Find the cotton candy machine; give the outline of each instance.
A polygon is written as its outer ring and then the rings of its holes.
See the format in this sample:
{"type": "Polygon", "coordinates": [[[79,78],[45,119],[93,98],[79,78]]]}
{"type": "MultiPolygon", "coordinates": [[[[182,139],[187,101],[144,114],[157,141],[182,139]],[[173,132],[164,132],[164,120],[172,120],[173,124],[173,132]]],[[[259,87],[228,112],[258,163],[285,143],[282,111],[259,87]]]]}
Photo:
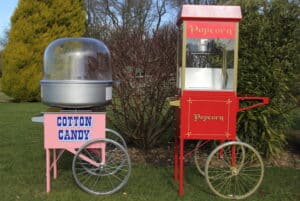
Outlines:
{"type": "Polygon", "coordinates": [[[57,163],[65,150],[75,155],[72,164],[72,170],[74,179],[78,186],[86,192],[97,195],[106,195],[111,194],[121,189],[128,181],[131,171],[131,164],[126,143],[122,136],[117,132],[106,127],[106,114],[102,107],[108,104],[112,98],[112,74],[109,50],[104,43],[98,40],[90,38],[63,38],[54,41],[47,47],[44,54],[43,79],[41,82],[41,96],[43,103],[51,107],[39,116],[31,118],[33,122],[43,123],[44,129],[44,148],[46,152],[46,192],[50,192],[51,186],[51,177],[53,171],[53,177],[57,178],[58,172],[57,163]]]}
{"type": "Polygon", "coordinates": [[[109,50],[104,43],[98,40],[90,38],[62,38],[56,40],[49,44],[44,53],[43,79],[41,82],[41,94],[42,102],[50,106],[65,108],[85,108],[99,106],[103,106],[110,102],[112,98],[112,76],[109,50]]]}

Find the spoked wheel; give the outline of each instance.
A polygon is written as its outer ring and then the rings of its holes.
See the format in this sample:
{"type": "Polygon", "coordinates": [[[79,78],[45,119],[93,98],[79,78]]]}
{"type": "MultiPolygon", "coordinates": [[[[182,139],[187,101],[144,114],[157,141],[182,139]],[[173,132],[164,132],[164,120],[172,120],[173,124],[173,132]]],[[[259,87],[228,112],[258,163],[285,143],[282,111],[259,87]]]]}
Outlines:
{"type": "Polygon", "coordinates": [[[119,143],[120,144],[127,150],[127,145],[123,137],[116,131],[112,129],[107,128],[105,129],[106,133],[106,138],[114,140],[114,141],[119,143]]]}
{"type": "Polygon", "coordinates": [[[264,167],[262,159],[258,152],[251,146],[242,142],[235,141],[231,142],[228,142],[221,145],[216,148],[212,152],[208,157],[205,167],[205,174],[206,180],[211,190],[217,195],[223,198],[232,199],[243,199],[249,196],[255,192],[260,185],[262,181],[264,173],[264,167]]]}
{"type": "MultiPolygon", "coordinates": [[[[217,141],[207,140],[199,140],[196,145],[195,148],[194,157],[194,161],[197,168],[197,169],[201,175],[205,177],[205,164],[207,160],[208,156],[211,152],[211,151],[215,149],[218,145],[216,142],[217,141]]],[[[240,141],[238,137],[235,138],[237,139],[235,140],[240,141]]]]}
{"type": "Polygon", "coordinates": [[[106,139],[101,139],[93,140],[83,145],[78,151],[74,157],[72,165],[73,176],[76,182],[80,188],[89,193],[97,195],[104,195],[111,194],[117,191],[123,187],[127,182],[129,178],[131,171],[131,164],[129,156],[127,150],[123,146],[116,142],[110,139],[104,138],[106,139]]]}
{"type": "MultiPolygon", "coordinates": [[[[194,155],[194,161],[197,168],[197,169],[202,176],[205,176],[205,163],[208,156],[208,150],[214,150],[211,148],[215,146],[207,140],[199,140],[196,145],[194,155]]],[[[214,141],[213,143],[215,143],[214,141]]]]}

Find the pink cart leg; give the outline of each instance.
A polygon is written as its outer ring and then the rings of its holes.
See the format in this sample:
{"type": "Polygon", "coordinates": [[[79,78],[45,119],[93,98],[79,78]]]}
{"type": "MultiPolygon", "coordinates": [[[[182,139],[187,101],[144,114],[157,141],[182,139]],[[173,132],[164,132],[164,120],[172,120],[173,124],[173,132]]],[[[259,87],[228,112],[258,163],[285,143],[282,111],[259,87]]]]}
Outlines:
{"type": "Polygon", "coordinates": [[[50,175],[50,150],[48,149],[46,149],[46,192],[49,193],[50,191],[50,178],[51,180],[50,175]]]}
{"type": "Polygon", "coordinates": [[[106,144],[103,144],[101,150],[101,160],[102,158],[101,163],[104,164],[106,163],[106,155],[105,150],[106,144]]]}
{"type": "Polygon", "coordinates": [[[179,192],[178,192],[181,197],[184,193],[183,187],[184,179],[184,139],[179,139],[180,143],[180,148],[179,165],[179,192]]]}
{"type": "Polygon", "coordinates": [[[53,149],[53,176],[55,180],[57,177],[57,160],[56,149],[53,149]]]}

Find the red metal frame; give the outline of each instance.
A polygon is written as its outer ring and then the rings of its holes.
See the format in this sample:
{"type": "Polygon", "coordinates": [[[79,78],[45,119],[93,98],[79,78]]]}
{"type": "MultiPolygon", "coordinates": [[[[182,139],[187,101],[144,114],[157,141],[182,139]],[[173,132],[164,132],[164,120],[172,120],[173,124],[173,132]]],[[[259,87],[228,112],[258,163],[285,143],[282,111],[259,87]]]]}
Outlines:
{"type": "Polygon", "coordinates": [[[238,112],[239,110],[239,112],[251,109],[257,107],[265,105],[269,103],[269,98],[265,97],[254,97],[247,96],[243,97],[237,97],[239,102],[242,101],[261,101],[263,102],[259,103],[249,106],[241,108],[239,108],[238,112]]]}
{"type": "MultiPolygon", "coordinates": [[[[268,104],[270,99],[266,97],[238,97],[235,92],[229,91],[192,91],[184,90],[180,99],[180,105],[178,114],[179,118],[179,128],[176,134],[174,149],[174,179],[179,182],[179,195],[183,195],[184,169],[184,159],[185,155],[184,150],[184,144],[185,140],[219,140],[223,142],[226,140],[236,140],[236,116],[238,112],[243,111],[268,104]],[[240,108],[240,101],[260,101],[262,102],[246,107],[240,108]]],[[[235,165],[235,157],[233,153],[232,164],[235,165]]],[[[231,152],[235,152],[235,147],[233,147],[231,152]]],[[[222,155],[221,151],[219,155],[222,155]]]]}
{"type": "MultiPolygon", "coordinates": [[[[237,113],[243,111],[264,105],[269,103],[268,97],[238,97],[236,93],[237,85],[238,41],[239,23],[242,17],[240,6],[183,5],[178,17],[177,24],[182,24],[182,41],[179,41],[179,49],[182,51],[178,57],[178,70],[180,78],[178,86],[181,90],[180,94],[179,101],[173,101],[171,105],[179,107],[178,112],[178,127],[175,138],[174,151],[174,179],[179,182],[179,195],[183,195],[184,167],[184,144],[185,140],[218,140],[222,143],[227,140],[236,140],[236,117],[237,113]],[[188,79],[185,74],[188,67],[186,65],[186,42],[187,38],[206,39],[213,39],[217,38],[224,39],[235,39],[234,56],[234,65],[233,86],[232,91],[220,90],[221,91],[186,90],[184,82],[188,79]],[[240,101],[256,101],[252,106],[240,107],[240,101]]],[[[235,146],[232,146],[232,153],[231,163],[235,166],[235,146]]],[[[224,152],[220,150],[220,158],[224,152]]],[[[191,155],[189,152],[186,156],[191,155]]]]}

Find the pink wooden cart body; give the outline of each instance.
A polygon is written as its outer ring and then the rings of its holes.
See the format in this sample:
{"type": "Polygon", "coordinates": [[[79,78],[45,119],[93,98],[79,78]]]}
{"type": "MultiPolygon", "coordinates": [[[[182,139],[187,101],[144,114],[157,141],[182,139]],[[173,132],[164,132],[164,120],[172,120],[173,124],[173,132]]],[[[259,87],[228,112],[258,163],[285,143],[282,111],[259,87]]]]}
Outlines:
{"type": "MultiPolygon", "coordinates": [[[[65,150],[69,151],[75,155],[77,151],[76,150],[91,140],[105,138],[105,113],[62,113],[44,113],[44,147],[46,151],[46,192],[50,192],[51,187],[50,182],[51,178],[50,173],[53,167],[53,177],[56,178],[57,176],[57,162],[65,150]],[[52,160],[51,159],[50,149],[53,149],[52,160]],[[56,150],[60,148],[60,152],[57,155],[56,150]]],[[[105,143],[97,143],[95,148],[99,148],[104,151],[101,151],[102,163],[105,163],[105,147],[105,143]]],[[[83,156],[82,155],[82,159],[85,160],[95,166],[99,165],[94,162],[83,156]]]]}

